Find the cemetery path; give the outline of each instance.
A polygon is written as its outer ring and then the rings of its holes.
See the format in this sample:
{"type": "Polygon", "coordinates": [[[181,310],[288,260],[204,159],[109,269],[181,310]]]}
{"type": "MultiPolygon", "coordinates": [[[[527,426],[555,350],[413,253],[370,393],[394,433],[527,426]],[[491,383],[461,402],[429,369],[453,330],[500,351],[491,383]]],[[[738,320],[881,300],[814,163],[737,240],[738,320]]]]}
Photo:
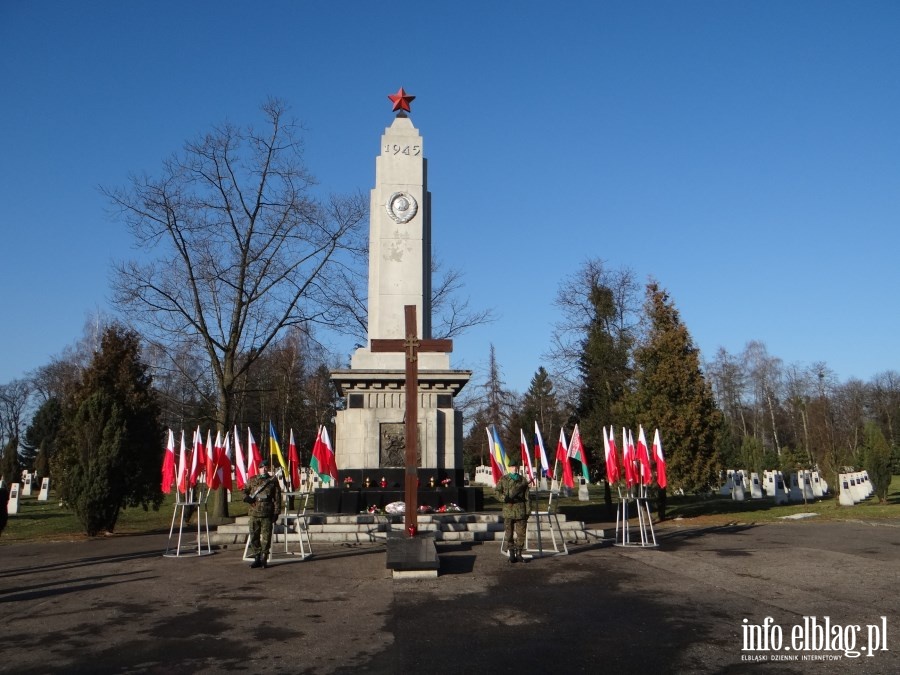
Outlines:
{"type": "Polygon", "coordinates": [[[595,671],[714,673],[745,672],[900,673],[900,623],[895,601],[900,575],[900,521],[880,524],[803,522],[760,526],[696,527],[668,526],[658,531],[659,549],[620,548],[605,543],[573,547],[569,556],[538,558],[527,564],[509,565],[495,543],[440,545],[441,575],[436,579],[392,581],[380,546],[318,546],[308,561],[292,559],[263,570],[250,570],[234,548],[203,557],[164,558],[165,535],[118,536],[89,541],[0,545],[0,598],[5,620],[0,639],[0,672],[47,673],[257,672],[262,673],[414,673],[595,671]],[[833,643],[817,650],[812,642],[791,644],[793,632],[812,634],[827,620],[833,643]],[[781,632],[782,649],[745,649],[747,636],[775,639],[781,632]],[[846,653],[870,647],[873,638],[886,630],[887,649],[851,659],[846,653]],[[848,642],[854,625],[861,626],[851,648],[848,642]]]}

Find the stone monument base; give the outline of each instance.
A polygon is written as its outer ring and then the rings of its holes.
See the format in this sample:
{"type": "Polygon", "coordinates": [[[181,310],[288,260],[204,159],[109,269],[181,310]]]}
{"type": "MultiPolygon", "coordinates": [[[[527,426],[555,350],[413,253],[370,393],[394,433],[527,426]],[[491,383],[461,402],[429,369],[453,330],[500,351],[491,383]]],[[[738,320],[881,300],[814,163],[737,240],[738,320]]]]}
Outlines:
{"type": "Polygon", "coordinates": [[[435,539],[433,533],[418,534],[411,538],[405,533],[393,532],[387,534],[387,558],[386,567],[392,570],[393,578],[410,578],[437,577],[440,563],[436,548],[435,539]]]}
{"type": "MultiPolygon", "coordinates": [[[[366,512],[369,508],[374,506],[380,511],[392,502],[405,501],[405,492],[403,488],[390,485],[385,488],[377,487],[363,488],[319,488],[315,490],[313,504],[315,512],[333,514],[356,514],[366,512]]],[[[467,512],[483,511],[484,497],[482,488],[451,487],[422,488],[417,491],[417,505],[430,507],[437,513],[441,507],[454,504],[467,512]]]]}

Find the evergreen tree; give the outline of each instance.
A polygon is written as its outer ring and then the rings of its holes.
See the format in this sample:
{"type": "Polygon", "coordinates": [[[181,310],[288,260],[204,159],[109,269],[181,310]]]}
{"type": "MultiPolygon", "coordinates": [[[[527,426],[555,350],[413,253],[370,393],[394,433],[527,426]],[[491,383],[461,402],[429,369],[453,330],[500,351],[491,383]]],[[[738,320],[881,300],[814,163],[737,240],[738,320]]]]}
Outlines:
{"type": "MultiPolygon", "coordinates": [[[[496,356],[495,346],[491,343],[489,354],[488,378],[484,386],[486,411],[485,412],[485,424],[495,426],[507,453],[511,453],[519,444],[518,429],[511,429],[516,396],[505,387],[500,366],[496,356]]],[[[482,428],[481,433],[485,433],[482,428]]]]}
{"type": "MultiPolygon", "coordinates": [[[[510,421],[511,430],[517,434],[520,428],[525,434],[526,442],[532,461],[534,461],[534,427],[536,421],[539,426],[545,445],[549,444],[556,447],[549,442],[558,437],[559,429],[565,422],[565,415],[556,394],[554,385],[548,373],[544,367],[539,367],[532,378],[528,390],[522,398],[521,405],[510,421]]],[[[552,470],[552,452],[547,451],[551,462],[552,470]]],[[[513,456],[518,457],[519,453],[515,452],[513,456]]],[[[541,467],[535,467],[536,473],[541,467]]]]}
{"type": "Polygon", "coordinates": [[[699,353],[668,294],[652,281],[646,289],[645,313],[649,322],[648,334],[644,342],[635,352],[636,389],[630,399],[632,418],[648,429],[659,428],[666,454],[669,486],[688,491],[705,490],[714,483],[719,464],[716,449],[717,431],[721,426],[720,413],[715,405],[710,388],[700,368],[699,353]]]}
{"type": "Polygon", "coordinates": [[[629,356],[633,340],[630,331],[616,327],[616,319],[618,315],[613,290],[595,280],[588,295],[593,312],[590,321],[579,360],[581,379],[576,412],[583,443],[591,452],[593,462],[589,461],[595,470],[604,473],[605,456],[602,441],[604,427],[622,419],[624,411],[623,406],[627,383],[630,377],[629,356]]]}
{"type": "Polygon", "coordinates": [[[21,481],[21,468],[18,456],[18,438],[12,437],[2,449],[2,457],[0,457],[0,473],[7,484],[21,481]]]}
{"type": "Polygon", "coordinates": [[[501,368],[497,359],[495,347],[491,343],[489,354],[488,370],[486,382],[478,387],[479,395],[465,404],[473,421],[464,438],[463,445],[464,465],[468,471],[480,464],[489,465],[487,439],[485,430],[489,425],[494,425],[508,454],[518,458],[518,452],[514,452],[519,445],[518,427],[512,430],[518,419],[513,412],[518,408],[517,396],[506,388],[502,378],[501,368]]]}
{"type": "Polygon", "coordinates": [[[882,503],[886,503],[888,490],[891,482],[891,450],[882,432],[877,423],[870,421],[865,424],[864,437],[864,467],[870,478],[875,494],[882,503]]]}
{"type": "Polygon", "coordinates": [[[490,424],[487,420],[486,408],[478,408],[472,415],[471,423],[463,440],[463,461],[464,471],[469,473],[470,477],[474,477],[476,467],[482,465],[489,466],[488,454],[490,450],[487,445],[487,438],[484,429],[490,424]]]}
{"type": "Polygon", "coordinates": [[[118,326],[110,326],[102,335],[100,345],[74,394],[63,406],[63,426],[52,465],[62,499],[75,511],[87,534],[93,536],[102,531],[113,531],[121,508],[138,506],[157,509],[162,501],[159,479],[164,440],[159,408],[147,368],[140,360],[139,339],[135,333],[118,326]]]}
{"type": "Polygon", "coordinates": [[[566,408],[569,413],[568,426],[578,423],[590,466],[595,473],[603,474],[605,458],[602,441],[603,426],[627,424],[623,399],[631,379],[631,353],[639,327],[640,309],[640,287],[632,270],[626,268],[612,269],[602,259],[586,259],[583,264],[561,283],[555,303],[561,311],[562,319],[555,327],[549,355],[566,408]]]}
{"type": "Polygon", "coordinates": [[[529,439],[533,436],[534,422],[538,423],[545,441],[553,436],[564,422],[562,409],[556,394],[554,383],[545,368],[541,365],[535,373],[530,382],[528,391],[524,394],[520,408],[513,420],[513,426],[523,429],[529,439]]]}

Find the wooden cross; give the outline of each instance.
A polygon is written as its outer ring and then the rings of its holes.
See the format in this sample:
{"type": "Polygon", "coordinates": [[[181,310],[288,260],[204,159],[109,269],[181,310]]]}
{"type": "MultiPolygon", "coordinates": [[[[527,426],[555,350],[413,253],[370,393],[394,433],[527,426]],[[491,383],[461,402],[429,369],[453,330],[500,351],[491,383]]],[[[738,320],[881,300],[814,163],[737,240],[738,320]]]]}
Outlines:
{"type": "Polygon", "coordinates": [[[405,313],[405,339],[372,339],[370,348],[372,352],[406,352],[405,384],[406,396],[405,432],[406,457],[405,476],[405,528],[410,537],[415,536],[417,529],[417,502],[418,480],[417,468],[418,412],[418,353],[423,351],[447,353],[452,351],[452,341],[448,339],[418,339],[417,334],[416,309],[415,305],[406,305],[404,309],[405,313]]]}

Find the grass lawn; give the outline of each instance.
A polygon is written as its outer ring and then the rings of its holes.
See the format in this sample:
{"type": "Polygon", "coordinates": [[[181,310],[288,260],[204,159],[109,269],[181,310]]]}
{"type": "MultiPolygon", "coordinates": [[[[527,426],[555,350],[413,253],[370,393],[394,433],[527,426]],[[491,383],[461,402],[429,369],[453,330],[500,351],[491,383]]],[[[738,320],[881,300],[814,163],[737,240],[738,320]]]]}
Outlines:
{"type": "MultiPolygon", "coordinates": [[[[734,523],[753,523],[782,522],[783,517],[797,514],[816,513],[815,520],[866,520],[900,518],[900,476],[895,475],[889,488],[887,503],[881,504],[873,497],[852,507],[841,507],[834,495],[805,504],[775,505],[772,499],[752,500],[748,498],[742,502],[733,501],[730,497],[669,496],[667,500],[667,521],[685,524],[712,525],[734,523]]],[[[589,489],[590,502],[581,502],[575,497],[558,499],[559,511],[571,520],[578,520],[588,523],[606,523],[615,521],[615,512],[609,514],[603,500],[603,488],[591,485],[589,489]]],[[[488,494],[493,491],[485,490],[485,510],[500,510],[503,506],[488,494]]],[[[656,517],[655,502],[650,505],[656,517]]],[[[618,500],[614,497],[614,507],[618,500]]]]}
{"type": "MultiPolygon", "coordinates": [[[[20,497],[18,514],[9,516],[6,528],[0,536],[0,545],[17,542],[37,540],[54,541],[67,541],[87,538],[74,512],[60,505],[51,491],[51,500],[44,502],[38,501],[36,495],[20,497]]],[[[152,510],[144,511],[141,507],[124,509],[120,514],[115,531],[115,535],[157,532],[168,532],[172,519],[174,508],[174,494],[168,496],[157,511],[152,510]]],[[[229,502],[229,515],[233,517],[246,515],[247,506],[241,501],[229,502]]]]}
{"type": "Polygon", "coordinates": [[[669,519],[702,520],[710,524],[780,522],[788,515],[815,513],[815,520],[867,520],[900,518],[900,476],[893,476],[886,503],[880,503],[873,497],[851,507],[843,507],[839,505],[836,493],[832,492],[827,498],[805,503],[776,506],[771,499],[736,501],[723,497],[669,497],[667,515],[669,519]]]}
{"type": "MultiPolygon", "coordinates": [[[[725,497],[669,496],[667,506],[667,521],[675,523],[704,525],[779,522],[786,516],[803,513],[817,513],[815,520],[870,520],[900,518],[900,476],[894,476],[888,492],[887,504],[880,504],[873,497],[852,507],[841,507],[834,496],[806,504],[775,505],[771,499],[737,502],[725,497]]],[[[51,493],[51,501],[39,502],[34,495],[20,498],[18,514],[9,516],[7,527],[0,537],[0,545],[33,540],[67,541],[87,538],[73,512],[59,505],[51,493]]],[[[129,508],[121,512],[114,535],[169,531],[173,515],[174,495],[169,495],[158,511],[129,508]]],[[[604,503],[602,487],[591,485],[589,489],[590,501],[580,502],[577,497],[553,497],[560,511],[569,519],[592,523],[615,522],[615,512],[610,516],[604,503]]],[[[500,511],[503,505],[495,499],[491,489],[484,489],[484,511],[500,511]]],[[[241,501],[231,501],[228,508],[230,517],[246,515],[246,505],[241,501]]],[[[546,508],[546,497],[541,497],[540,508],[546,508]]]]}

